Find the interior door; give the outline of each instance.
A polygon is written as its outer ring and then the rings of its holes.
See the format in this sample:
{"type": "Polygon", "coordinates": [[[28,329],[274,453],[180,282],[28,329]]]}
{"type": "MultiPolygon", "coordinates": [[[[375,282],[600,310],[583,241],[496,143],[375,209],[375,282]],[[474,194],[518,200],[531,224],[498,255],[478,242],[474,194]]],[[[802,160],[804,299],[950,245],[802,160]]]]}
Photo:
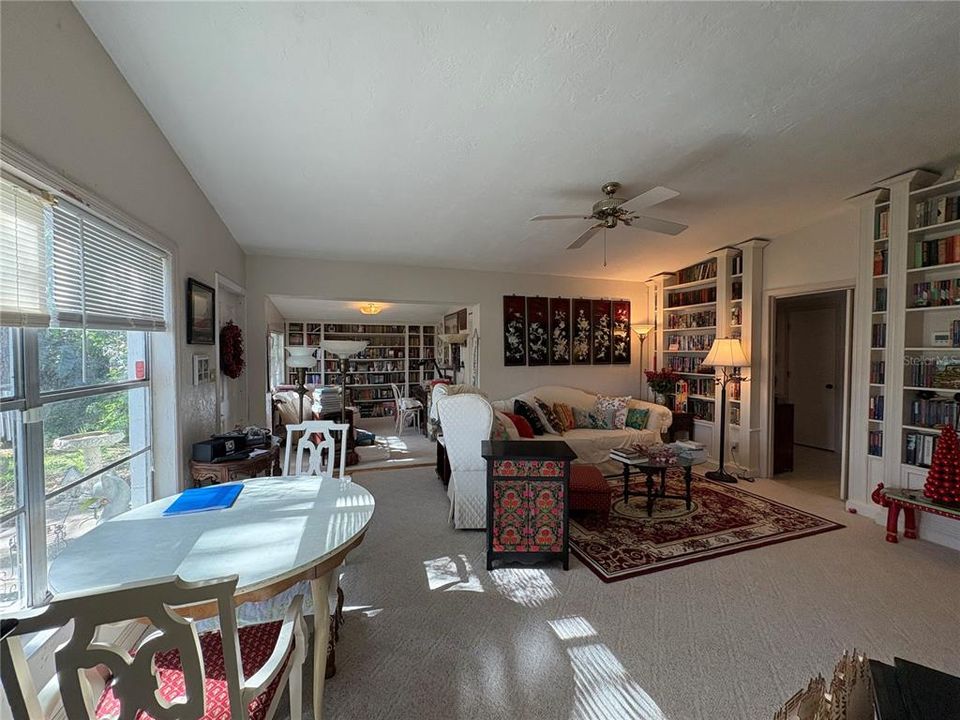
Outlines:
{"type": "Polygon", "coordinates": [[[836,401],[839,390],[838,381],[840,370],[837,366],[836,325],[838,321],[836,310],[832,308],[792,310],[788,316],[788,368],[789,396],[795,407],[795,443],[835,451],[837,434],[836,401]]]}
{"type": "MultiPolygon", "coordinates": [[[[227,377],[222,371],[218,373],[220,431],[227,431],[239,426],[243,427],[247,425],[246,371],[235,379],[227,377]]],[[[218,328],[221,328],[230,321],[239,326],[246,337],[245,318],[245,298],[243,294],[226,287],[222,284],[218,284],[217,293],[217,310],[218,328]]],[[[219,354],[219,344],[217,348],[219,354]]]]}

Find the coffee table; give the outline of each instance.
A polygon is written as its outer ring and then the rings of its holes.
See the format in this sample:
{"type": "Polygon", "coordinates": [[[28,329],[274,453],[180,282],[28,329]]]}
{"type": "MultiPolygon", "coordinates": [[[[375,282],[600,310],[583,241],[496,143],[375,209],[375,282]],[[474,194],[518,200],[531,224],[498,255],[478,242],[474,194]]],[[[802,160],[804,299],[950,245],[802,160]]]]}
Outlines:
{"type": "Polygon", "coordinates": [[[691,484],[692,480],[692,467],[703,461],[680,456],[669,464],[658,462],[645,458],[627,460],[610,455],[610,459],[620,463],[623,469],[623,497],[624,503],[628,503],[631,496],[647,497],[647,517],[652,517],[655,501],[659,499],[674,499],[685,500],[687,510],[691,510],[692,504],[691,484]],[[684,472],[685,494],[681,496],[677,495],[667,495],[666,490],[666,472],[671,467],[682,468],[684,472]],[[646,478],[646,492],[630,492],[630,479],[633,474],[644,474],[646,478]],[[655,477],[659,477],[659,490],[656,486],[655,477]]]}

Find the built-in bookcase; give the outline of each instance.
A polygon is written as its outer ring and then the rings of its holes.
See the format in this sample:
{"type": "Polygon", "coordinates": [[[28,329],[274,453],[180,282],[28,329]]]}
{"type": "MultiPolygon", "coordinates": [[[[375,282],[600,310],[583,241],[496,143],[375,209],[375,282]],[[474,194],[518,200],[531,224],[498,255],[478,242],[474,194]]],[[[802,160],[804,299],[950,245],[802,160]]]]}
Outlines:
{"type": "MultiPolygon", "coordinates": [[[[286,323],[287,344],[319,347],[322,340],[365,340],[369,343],[366,349],[356,357],[350,359],[350,369],[346,379],[351,402],[361,408],[362,417],[375,417],[395,414],[395,405],[391,384],[397,384],[408,397],[410,385],[434,378],[434,369],[430,366],[421,366],[420,359],[434,359],[436,350],[436,328],[428,325],[395,325],[297,321],[286,323]]],[[[306,372],[306,383],[317,385],[340,385],[341,379],[339,358],[319,350],[317,367],[306,372]]],[[[292,384],[296,383],[297,371],[288,371],[288,381],[292,384]]]]}
{"type": "MultiPolygon", "coordinates": [[[[751,354],[751,344],[759,334],[762,269],[762,249],[768,241],[755,239],[730,247],[721,248],[702,261],[674,272],[657,275],[648,282],[657,326],[655,342],[657,366],[673,368],[683,378],[678,388],[676,409],[694,414],[695,439],[705,444],[712,458],[719,456],[720,389],[713,369],[701,367],[716,337],[739,337],[752,367],[742,369],[744,376],[755,379],[760,360],[751,354]]],[[[729,385],[727,406],[728,444],[737,444],[736,460],[745,469],[756,472],[759,466],[759,429],[751,425],[759,419],[759,407],[748,382],[739,386],[729,385]]]]}

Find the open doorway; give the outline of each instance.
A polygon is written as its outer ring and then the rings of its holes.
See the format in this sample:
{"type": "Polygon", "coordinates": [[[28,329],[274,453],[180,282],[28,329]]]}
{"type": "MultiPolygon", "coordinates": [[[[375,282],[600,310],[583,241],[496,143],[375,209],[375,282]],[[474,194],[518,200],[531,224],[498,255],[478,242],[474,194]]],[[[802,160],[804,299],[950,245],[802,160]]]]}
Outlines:
{"type": "Polygon", "coordinates": [[[833,291],[774,298],[772,313],[774,321],[774,351],[773,474],[776,480],[815,494],[837,499],[845,498],[846,426],[844,419],[848,403],[849,349],[849,310],[852,299],[850,290],[833,291]]]}

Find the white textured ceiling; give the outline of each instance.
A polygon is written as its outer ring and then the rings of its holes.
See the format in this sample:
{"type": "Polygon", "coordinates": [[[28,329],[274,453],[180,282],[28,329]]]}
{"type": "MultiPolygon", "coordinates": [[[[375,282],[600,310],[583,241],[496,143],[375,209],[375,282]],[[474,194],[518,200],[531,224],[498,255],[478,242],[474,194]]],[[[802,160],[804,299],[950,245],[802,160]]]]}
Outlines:
{"type": "Polygon", "coordinates": [[[272,295],[270,299],[283,317],[289,320],[320,321],[329,321],[371,324],[435,324],[441,321],[444,315],[455,312],[463,307],[438,304],[416,303],[376,303],[383,308],[379,314],[372,316],[362,314],[359,309],[360,304],[367,304],[370,300],[333,300],[314,298],[272,295]]]}
{"type": "Polygon", "coordinates": [[[808,224],[879,179],[915,166],[944,167],[957,150],[960,121],[960,14],[956,3],[687,3],[539,4],[78,2],[79,9],[241,245],[249,251],[426,265],[637,279],[690,262],[708,249],[756,236],[772,237],[808,224]],[[692,226],[677,238],[619,229],[608,237],[609,268],[601,267],[602,239],[577,252],[563,250],[587,222],[528,223],[534,213],[582,211],[598,198],[601,182],[619,179],[631,195],[661,183],[683,193],[649,213],[692,226]]]}

